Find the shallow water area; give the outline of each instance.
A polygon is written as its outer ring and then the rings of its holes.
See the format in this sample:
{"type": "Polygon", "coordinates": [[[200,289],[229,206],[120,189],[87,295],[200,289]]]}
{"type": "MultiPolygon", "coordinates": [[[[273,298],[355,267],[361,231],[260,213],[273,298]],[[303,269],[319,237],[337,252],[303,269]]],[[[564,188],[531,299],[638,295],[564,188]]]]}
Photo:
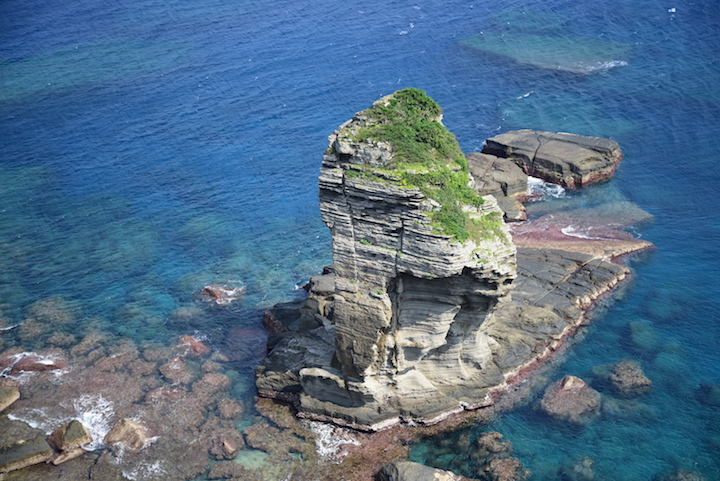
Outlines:
{"type": "MultiPolygon", "coordinates": [[[[158,418],[161,431],[210,436],[220,426],[242,431],[264,421],[254,410],[254,368],[265,353],[264,308],[302,295],[297,288],[331,262],[329,231],[319,219],[316,178],[329,133],[378,98],[404,87],[422,88],[444,108],[444,121],[466,152],[481,150],[484,139],[509,129],[530,128],[609,137],[619,142],[625,156],[612,182],[528,206],[530,218],[581,208],[598,214],[603,205],[637,205],[655,219],[627,231],[654,243],[658,249],[633,265],[633,284],[616,304],[596,316],[570,351],[547,377],[547,384],[569,373],[595,383],[594,367],[627,358],[638,360],[655,389],[630,403],[603,392],[608,405],[598,421],[579,430],[556,425],[528,404],[488,425],[469,427],[470,440],[484,429],[502,432],[535,480],[558,479],[558,471],[589,454],[597,479],[645,480],[678,467],[698,472],[708,480],[720,478],[719,407],[696,395],[701,384],[720,385],[720,315],[717,247],[720,243],[720,218],[715,205],[720,151],[712,137],[720,128],[719,5],[715,2],[543,2],[367,2],[355,4],[200,0],[50,3],[8,0],[0,6],[0,357],[30,352],[62,361],[68,370],[3,374],[4,380],[19,381],[27,393],[9,414],[37,423],[78,417],[97,427],[97,438],[122,415],[158,418]],[[513,56],[532,59],[540,38],[549,43],[556,66],[596,61],[579,74],[461,46],[461,40],[481,34],[517,40],[513,56]],[[196,295],[206,285],[246,288],[245,296],[223,307],[196,295]],[[175,350],[178,339],[188,333],[212,349],[206,357],[186,358],[175,350]],[[183,398],[188,425],[164,414],[158,406],[183,398]],[[240,402],[244,411],[233,419],[221,419],[218,404],[225,398],[240,402]],[[623,46],[606,57],[574,45],[623,46]],[[188,371],[160,368],[179,355],[188,371]],[[208,374],[222,374],[199,385],[205,396],[194,396],[192,386],[208,374]]],[[[285,432],[272,422],[255,433],[256,447],[270,434],[302,454],[281,456],[279,443],[257,453],[272,453],[264,465],[249,449],[234,460],[247,460],[245,479],[318,479],[313,435],[285,432]]],[[[185,477],[178,466],[178,446],[161,433],[156,442],[118,464],[99,460],[96,469],[131,479],[207,479],[212,463],[205,447],[186,457],[192,474],[185,477]]],[[[474,460],[455,444],[462,432],[427,440],[413,448],[412,458],[477,477],[474,460]]],[[[575,234],[594,236],[577,224],[575,234]]],[[[27,479],[43,479],[30,469],[27,479]]]]}

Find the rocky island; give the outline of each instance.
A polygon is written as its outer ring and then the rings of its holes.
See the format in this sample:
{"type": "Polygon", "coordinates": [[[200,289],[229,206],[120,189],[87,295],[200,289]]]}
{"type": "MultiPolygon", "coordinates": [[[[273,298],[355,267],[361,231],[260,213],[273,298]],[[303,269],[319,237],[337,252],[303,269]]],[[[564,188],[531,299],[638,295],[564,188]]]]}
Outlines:
{"type": "MultiPolygon", "coordinates": [[[[571,207],[550,213],[530,207],[539,194],[529,189],[531,175],[575,189],[611,177],[623,155],[614,141],[553,132],[514,131],[488,139],[484,152],[464,154],[442,123],[442,109],[419,89],[405,89],[383,98],[339,127],[329,138],[319,177],[321,218],[331,230],[334,263],[308,282],[306,297],[276,305],[265,313],[263,323],[270,333],[267,356],[255,369],[256,413],[238,402],[236,361],[243,358],[243,349],[264,348],[266,338],[258,326],[237,329],[234,341],[219,348],[187,334],[167,345],[122,340],[111,344],[105,335],[89,331],[81,341],[48,331],[50,346],[30,352],[17,345],[0,353],[0,478],[15,481],[43,479],[236,479],[266,481],[281,479],[416,481],[422,479],[461,479],[451,472],[407,462],[409,444],[420,436],[498,412],[529,392],[536,371],[586,319],[587,310],[629,275],[617,257],[653,246],[622,229],[651,217],[628,202],[615,202],[601,209],[571,207]]],[[[545,414],[581,426],[597,417],[601,395],[579,378],[568,376],[548,386],[539,407],[545,414]]],[[[471,453],[481,479],[526,479],[529,474],[501,433],[487,432],[473,442],[461,438],[451,448],[471,453]]],[[[625,361],[598,368],[596,387],[624,399],[642,396],[653,388],[637,362],[625,361]]],[[[32,303],[25,322],[9,326],[23,339],[36,337],[38,326],[70,325],[76,315],[73,305],[58,297],[32,303]]],[[[221,309],[244,295],[244,287],[210,284],[197,293],[198,305],[221,309]]],[[[707,386],[697,395],[712,404],[715,386],[707,386]]],[[[578,468],[592,469],[592,461],[582,460],[578,468]]]]}
{"type": "Polygon", "coordinates": [[[308,284],[308,300],[276,306],[266,314],[266,324],[277,334],[270,339],[271,352],[256,372],[259,395],[294,402],[300,416],[373,432],[399,423],[433,424],[457,412],[488,406],[523,371],[546,357],[583,322],[586,309],[626,277],[629,269],[610,260],[615,256],[651,246],[620,234],[583,240],[593,248],[563,250],[548,247],[526,235],[523,247],[517,247],[505,221],[525,218],[518,204],[526,194],[528,173],[575,189],[611,176],[622,156],[618,145],[610,140],[523,130],[490,139],[483,153],[464,156],[451,133],[441,124],[441,108],[418,89],[405,89],[383,98],[339,127],[330,137],[320,173],[320,206],[324,222],[331,229],[334,264],[308,284]]]}

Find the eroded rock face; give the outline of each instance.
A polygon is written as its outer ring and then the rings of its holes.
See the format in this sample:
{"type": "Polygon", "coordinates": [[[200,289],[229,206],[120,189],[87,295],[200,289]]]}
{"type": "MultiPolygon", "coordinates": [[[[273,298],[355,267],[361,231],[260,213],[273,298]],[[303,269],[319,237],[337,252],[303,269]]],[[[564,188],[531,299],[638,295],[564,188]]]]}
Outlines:
{"type": "MultiPolygon", "coordinates": [[[[364,138],[363,129],[374,128],[366,112],[361,112],[330,136],[320,175],[320,204],[323,220],[332,231],[334,264],[326,273],[310,281],[307,301],[277,305],[266,316],[265,324],[272,329],[271,353],[255,372],[259,395],[297,403],[301,416],[374,431],[402,421],[433,424],[450,414],[491,404],[490,391],[506,387],[506,381],[549,354],[582,321],[584,310],[626,277],[628,270],[598,255],[543,248],[514,248],[494,197],[486,195],[483,202],[463,209],[471,219],[483,219],[484,230],[460,241],[437,226],[436,219],[443,206],[412,181],[425,164],[413,163],[405,173],[397,173],[391,144],[364,138]]],[[[523,175],[494,178],[492,187],[512,196],[520,194],[523,175]]],[[[484,179],[468,179],[468,184],[482,192],[484,179]]],[[[445,171],[460,172],[460,162],[445,171]]]]}
{"type": "Polygon", "coordinates": [[[487,338],[479,330],[487,315],[501,298],[506,295],[515,276],[515,250],[494,199],[489,197],[471,214],[479,218],[486,216],[498,219],[497,231],[483,238],[459,242],[437,230],[431,223],[431,216],[441,208],[419,190],[395,183],[391,173],[387,178],[357,176],[356,166],[390,163],[393,153],[387,145],[353,141],[355,133],[369,122],[361,113],[330,136],[330,146],[324,157],[320,177],[320,206],[323,219],[332,232],[334,264],[334,355],[331,364],[300,370],[300,382],[302,386],[301,411],[344,419],[351,423],[374,424],[399,417],[431,417],[440,412],[460,407],[456,394],[498,382],[501,375],[490,361],[492,355],[487,338]]]}
{"type": "Polygon", "coordinates": [[[588,137],[561,132],[557,133],[531,130],[519,130],[504,133],[488,139],[482,152],[502,157],[509,158],[519,165],[527,174],[569,188],[580,188],[610,178],[614,173],[622,157],[619,145],[612,140],[594,137],[588,137]]]}

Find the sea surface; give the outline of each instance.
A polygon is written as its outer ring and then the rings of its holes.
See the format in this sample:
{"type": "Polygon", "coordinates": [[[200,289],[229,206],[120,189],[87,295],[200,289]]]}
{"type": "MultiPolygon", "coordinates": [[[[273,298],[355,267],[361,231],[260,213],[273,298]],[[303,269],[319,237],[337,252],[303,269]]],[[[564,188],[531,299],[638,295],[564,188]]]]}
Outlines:
{"type": "MultiPolygon", "coordinates": [[[[571,196],[589,205],[609,200],[631,201],[654,216],[654,223],[636,227],[633,233],[656,244],[656,252],[633,264],[633,283],[620,300],[596,318],[548,377],[548,383],[568,373],[592,380],[593,367],[627,358],[638,360],[655,387],[637,405],[578,430],[549,423],[530,402],[486,425],[466,429],[471,438],[488,429],[502,432],[535,480],[560,480],[560,470],[586,456],[593,458],[596,480],[640,481],[677,468],[696,471],[709,480],[720,480],[720,408],[698,402],[696,391],[701,383],[720,384],[720,141],[720,3],[715,0],[668,0],[420,1],[152,0],[0,1],[0,309],[0,348],[44,349],[43,337],[21,336],[20,325],[38,300],[61,299],[82,315],[62,329],[80,339],[87,332],[100,330],[112,338],[172,344],[180,334],[193,333],[220,350],[232,328],[259,328],[264,308],[298,297],[298,287],[331,262],[329,231],[320,220],[316,180],[329,133],[380,97],[407,86],[423,89],[444,108],[444,121],[466,152],[480,150],[486,138],[510,129],[532,128],[614,138],[623,147],[624,159],[612,182],[571,196]],[[247,287],[245,299],[220,309],[209,309],[194,294],[206,284],[247,287]],[[176,314],[184,308],[205,309],[202,321],[189,324],[176,314]]],[[[412,448],[411,458],[472,477],[478,474],[469,455],[446,449],[442,439],[434,437],[412,448]]],[[[238,369],[249,386],[260,355],[245,357],[238,369]]],[[[249,352],[262,351],[263,336],[247,336],[249,352]]],[[[253,404],[251,389],[233,391],[244,403],[253,404]]]]}

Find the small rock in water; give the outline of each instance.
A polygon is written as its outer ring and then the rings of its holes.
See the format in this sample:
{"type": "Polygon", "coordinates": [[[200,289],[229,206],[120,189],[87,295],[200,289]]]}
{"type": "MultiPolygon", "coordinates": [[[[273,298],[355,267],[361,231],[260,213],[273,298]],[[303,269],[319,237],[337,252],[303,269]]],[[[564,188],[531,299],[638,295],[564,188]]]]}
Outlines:
{"type": "Polygon", "coordinates": [[[92,442],[92,437],[83,424],[76,420],[73,420],[68,423],[58,428],[49,436],[48,441],[59,451],[69,451],[88,444],[92,442]]]}
{"type": "Polygon", "coordinates": [[[188,384],[195,379],[194,375],[183,361],[178,357],[174,357],[164,364],[159,369],[160,373],[167,379],[174,384],[188,384]]]}
{"type": "Polygon", "coordinates": [[[698,473],[691,471],[682,469],[678,469],[673,471],[656,476],[653,479],[653,481],[707,481],[705,477],[698,473]]]}
{"type": "Polygon", "coordinates": [[[209,451],[214,458],[218,460],[226,460],[234,459],[245,444],[241,433],[236,430],[228,430],[215,438],[209,451]]]}
{"type": "Polygon", "coordinates": [[[145,447],[150,441],[153,436],[148,427],[138,422],[125,418],[123,418],[115,424],[105,437],[104,441],[108,444],[120,444],[132,450],[139,450],[145,447]]]}
{"type": "Polygon", "coordinates": [[[563,467],[560,472],[560,476],[563,481],[592,481],[595,479],[594,464],[594,460],[589,457],[584,457],[570,466],[563,467]]]}
{"type": "Polygon", "coordinates": [[[695,393],[696,399],[703,404],[714,407],[720,407],[720,385],[714,384],[702,383],[698,388],[695,393]]]}
{"type": "Polygon", "coordinates": [[[625,360],[615,364],[609,374],[609,380],[614,389],[617,394],[623,397],[635,397],[646,393],[652,390],[652,381],[646,377],[639,363],[631,360],[625,360]]]}
{"type": "Polygon", "coordinates": [[[576,424],[587,424],[596,418],[600,414],[601,399],[600,394],[589,386],[580,378],[573,376],[566,376],[548,386],[540,403],[540,408],[551,417],[576,424]]]}
{"type": "Polygon", "coordinates": [[[202,357],[210,353],[211,349],[207,346],[197,339],[189,335],[184,335],[178,340],[177,345],[180,347],[186,348],[188,354],[193,354],[202,357]]]}
{"type": "Polygon", "coordinates": [[[65,364],[59,361],[55,361],[47,358],[43,358],[35,355],[31,355],[20,358],[12,367],[10,373],[13,375],[23,372],[40,372],[52,370],[61,370],[66,368],[65,364]]]}
{"type": "Polygon", "coordinates": [[[227,305],[243,297],[246,291],[244,286],[232,288],[228,288],[224,286],[216,285],[208,285],[201,289],[198,294],[200,297],[208,302],[212,302],[218,305],[227,305]]]}

